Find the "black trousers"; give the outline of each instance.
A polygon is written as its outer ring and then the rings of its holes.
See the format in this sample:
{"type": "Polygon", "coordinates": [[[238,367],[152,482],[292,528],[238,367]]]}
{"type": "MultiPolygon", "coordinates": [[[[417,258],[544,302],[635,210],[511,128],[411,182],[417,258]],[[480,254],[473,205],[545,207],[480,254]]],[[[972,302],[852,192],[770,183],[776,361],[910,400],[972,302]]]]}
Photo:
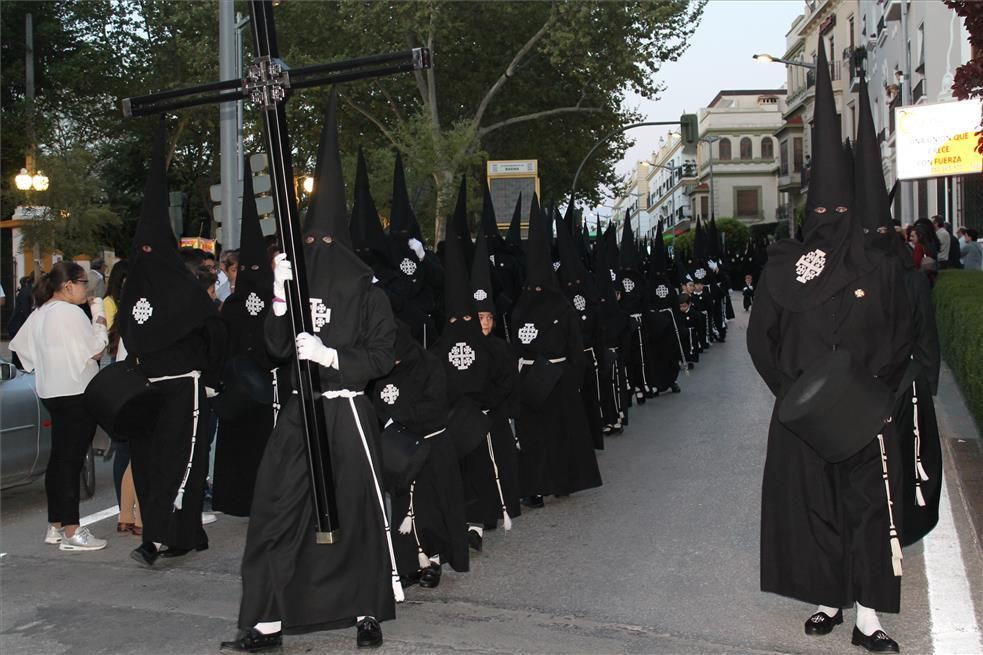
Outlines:
{"type": "Polygon", "coordinates": [[[51,415],[52,422],[51,439],[51,449],[45,477],[45,485],[48,507],[48,522],[74,526],[79,523],[80,477],[86,454],[93,440],[97,424],[85,407],[82,394],[40,399],[51,415]]]}

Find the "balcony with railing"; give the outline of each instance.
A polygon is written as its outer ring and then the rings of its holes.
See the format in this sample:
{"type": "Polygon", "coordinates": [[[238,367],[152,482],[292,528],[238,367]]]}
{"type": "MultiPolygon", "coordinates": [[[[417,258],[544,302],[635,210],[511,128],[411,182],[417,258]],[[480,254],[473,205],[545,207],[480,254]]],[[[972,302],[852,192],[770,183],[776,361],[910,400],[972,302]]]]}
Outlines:
{"type": "Polygon", "coordinates": [[[921,79],[912,89],[912,103],[915,104],[919,102],[919,100],[925,96],[925,80],[921,79]]]}

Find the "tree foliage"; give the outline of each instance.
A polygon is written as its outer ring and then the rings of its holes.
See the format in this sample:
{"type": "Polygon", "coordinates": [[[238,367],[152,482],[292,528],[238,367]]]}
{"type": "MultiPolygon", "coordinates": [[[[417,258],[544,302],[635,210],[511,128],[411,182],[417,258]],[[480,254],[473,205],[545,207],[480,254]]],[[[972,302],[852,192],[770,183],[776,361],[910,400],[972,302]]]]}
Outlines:
{"type": "MultiPolygon", "coordinates": [[[[952,88],[953,94],[956,98],[963,100],[973,98],[983,99],[983,3],[976,0],[944,0],[945,4],[952,9],[963,19],[968,32],[970,44],[973,50],[973,55],[971,59],[957,68],[952,88]]],[[[978,140],[976,151],[983,153],[983,131],[977,132],[978,140]]]]}
{"type": "MultiPolygon", "coordinates": [[[[403,153],[411,196],[425,229],[439,223],[463,173],[476,182],[483,179],[485,162],[490,159],[538,158],[544,200],[562,202],[581,158],[601,136],[639,117],[624,103],[628,90],[653,98],[662,90],[656,78],[662,63],[679,57],[700,20],[705,0],[669,0],[615,3],[592,0],[463,3],[440,0],[381,2],[342,0],[338,2],[286,2],[275,9],[281,56],[292,67],[423,46],[433,49],[433,70],[350,83],[339,90],[342,106],[340,130],[347,172],[353,179],[355,146],[366,148],[374,194],[381,211],[388,211],[394,151],[403,153]]],[[[23,13],[35,12],[38,81],[38,140],[43,151],[68,152],[81,147],[93,155],[93,172],[102,182],[105,205],[122,220],[117,226],[102,226],[103,236],[119,249],[126,249],[139,208],[146,160],[155,119],[122,120],[118,107],[119,98],[217,80],[217,5],[156,0],[92,0],[85,2],[3,2],[3,119],[23,120],[23,52],[23,13]]],[[[211,228],[209,186],[218,182],[218,109],[201,106],[167,118],[171,144],[169,185],[188,194],[185,232],[211,228]]],[[[303,175],[313,170],[326,90],[296,91],[287,106],[296,170],[303,175]]],[[[613,166],[630,143],[623,136],[601,147],[584,168],[580,184],[584,197],[596,200],[599,188],[615,182],[613,166]]],[[[262,150],[264,141],[257,113],[247,106],[244,136],[247,152],[262,150]]],[[[25,141],[9,138],[5,128],[3,171],[5,190],[25,141]]],[[[479,207],[480,184],[471,183],[472,207],[479,207]]],[[[249,61],[252,39],[248,27],[243,34],[249,61]]],[[[238,2],[236,9],[248,14],[248,3],[238,2]]],[[[13,210],[4,198],[4,215],[13,210]]]]}

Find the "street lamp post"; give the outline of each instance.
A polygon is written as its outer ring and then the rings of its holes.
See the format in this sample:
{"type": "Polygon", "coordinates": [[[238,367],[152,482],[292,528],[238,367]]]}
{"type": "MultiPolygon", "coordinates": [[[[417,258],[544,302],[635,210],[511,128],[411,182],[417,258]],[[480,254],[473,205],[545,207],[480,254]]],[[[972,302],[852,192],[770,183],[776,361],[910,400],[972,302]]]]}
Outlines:
{"type": "Polygon", "coordinates": [[[814,70],[816,69],[816,64],[807,62],[795,61],[772,56],[768,54],[756,54],[751,57],[757,61],[765,63],[781,63],[790,66],[796,66],[814,70]]]}
{"type": "Polygon", "coordinates": [[[713,165],[713,143],[720,140],[720,137],[714,136],[699,137],[699,141],[707,143],[709,152],[709,197],[710,211],[711,215],[715,215],[715,191],[713,165]]]}

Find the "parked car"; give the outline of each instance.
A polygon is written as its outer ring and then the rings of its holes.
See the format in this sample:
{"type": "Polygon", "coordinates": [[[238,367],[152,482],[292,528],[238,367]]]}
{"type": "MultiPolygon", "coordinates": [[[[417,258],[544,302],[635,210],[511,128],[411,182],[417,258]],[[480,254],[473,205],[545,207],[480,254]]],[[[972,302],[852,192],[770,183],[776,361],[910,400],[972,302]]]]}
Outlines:
{"type": "MultiPolygon", "coordinates": [[[[51,417],[36,393],[35,374],[18,370],[13,364],[5,359],[0,359],[0,490],[30,483],[44,475],[51,449],[51,417]]],[[[80,481],[82,498],[91,498],[95,491],[95,463],[93,450],[90,446],[82,471],[80,481]]]]}

